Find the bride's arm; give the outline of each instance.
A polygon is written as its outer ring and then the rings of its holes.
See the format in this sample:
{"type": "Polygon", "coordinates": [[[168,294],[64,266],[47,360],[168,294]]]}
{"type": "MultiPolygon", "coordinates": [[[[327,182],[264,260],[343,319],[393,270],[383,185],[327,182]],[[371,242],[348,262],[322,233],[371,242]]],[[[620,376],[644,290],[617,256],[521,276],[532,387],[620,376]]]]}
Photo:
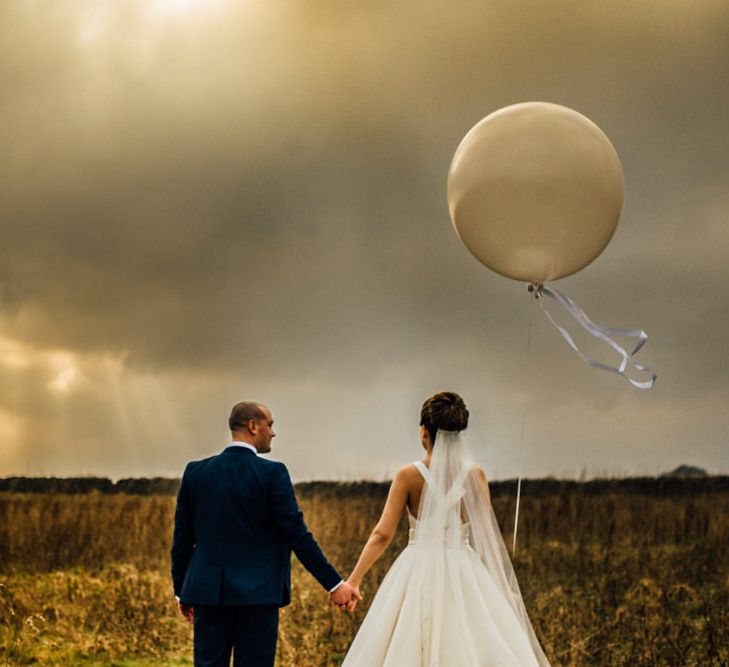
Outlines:
{"type": "Polygon", "coordinates": [[[363,549],[356,565],[348,580],[350,584],[358,588],[365,574],[390,544],[394,536],[403,510],[407,502],[409,483],[409,472],[406,467],[399,471],[392,482],[382,514],[363,549]]]}

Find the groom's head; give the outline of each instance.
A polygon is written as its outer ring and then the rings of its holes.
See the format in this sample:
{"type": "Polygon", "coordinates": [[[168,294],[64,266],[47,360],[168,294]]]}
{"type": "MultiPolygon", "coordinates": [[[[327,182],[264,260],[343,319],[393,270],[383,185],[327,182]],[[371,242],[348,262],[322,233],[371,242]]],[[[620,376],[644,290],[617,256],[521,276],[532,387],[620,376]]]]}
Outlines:
{"type": "Polygon", "coordinates": [[[253,402],[239,402],[233,407],[228,420],[233,439],[243,441],[253,445],[259,453],[265,453],[271,451],[271,441],[275,434],[273,430],[273,417],[265,405],[253,402]]]}

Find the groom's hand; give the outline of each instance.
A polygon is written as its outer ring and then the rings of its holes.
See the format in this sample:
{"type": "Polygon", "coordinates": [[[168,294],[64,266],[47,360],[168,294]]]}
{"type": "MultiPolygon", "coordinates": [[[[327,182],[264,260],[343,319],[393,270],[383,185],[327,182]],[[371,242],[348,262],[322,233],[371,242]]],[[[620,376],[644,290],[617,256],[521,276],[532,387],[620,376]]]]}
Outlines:
{"type": "Polygon", "coordinates": [[[194,606],[185,605],[178,601],[178,607],[182,615],[188,622],[192,623],[194,619],[194,606]]]}
{"type": "Polygon", "coordinates": [[[331,602],[343,610],[349,606],[351,602],[362,599],[362,597],[357,589],[347,582],[344,582],[333,591],[329,596],[331,602]]]}

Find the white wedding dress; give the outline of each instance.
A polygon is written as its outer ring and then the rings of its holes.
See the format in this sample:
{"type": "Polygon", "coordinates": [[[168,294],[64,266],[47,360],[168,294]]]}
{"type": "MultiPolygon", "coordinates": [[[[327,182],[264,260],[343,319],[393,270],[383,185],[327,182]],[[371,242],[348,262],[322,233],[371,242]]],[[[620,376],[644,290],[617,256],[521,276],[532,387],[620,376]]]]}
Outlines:
{"type": "Polygon", "coordinates": [[[486,498],[465,446],[457,433],[438,431],[429,470],[421,461],[414,464],[425,480],[417,519],[408,512],[410,528],[409,543],[388,571],[344,660],[342,667],[546,667],[549,663],[540,646],[525,610],[517,582],[492,509],[486,498]]]}

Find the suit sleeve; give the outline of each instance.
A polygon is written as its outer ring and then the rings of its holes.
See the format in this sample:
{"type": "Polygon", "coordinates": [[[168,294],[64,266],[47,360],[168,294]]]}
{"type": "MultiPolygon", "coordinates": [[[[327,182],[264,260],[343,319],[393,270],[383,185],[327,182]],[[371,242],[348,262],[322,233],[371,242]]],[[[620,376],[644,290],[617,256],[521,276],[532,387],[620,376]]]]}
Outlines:
{"type": "Polygon", "coordinates": [[[271,491],[272,514],[277,528],[284,539],[291,547],[299,560],[324,588],[328,591],[338,584],[342,578],[327,560],[322,551],[304,522],[303,513],[298,505],[288,471],[284,464],[280,464],[276,469],[272,480],[271,491]]]}
{"type": "Polygon", "coordinates": [[[180,596],[187,569],[194,550],[195,542],[195,537],[192,510],[190,503],[189,490],[189,475],[190,465],[189,463],[184,472],[178,493],[174,521],[174,530],[171,551],[171,570],[175,595],[180,596]]]}

